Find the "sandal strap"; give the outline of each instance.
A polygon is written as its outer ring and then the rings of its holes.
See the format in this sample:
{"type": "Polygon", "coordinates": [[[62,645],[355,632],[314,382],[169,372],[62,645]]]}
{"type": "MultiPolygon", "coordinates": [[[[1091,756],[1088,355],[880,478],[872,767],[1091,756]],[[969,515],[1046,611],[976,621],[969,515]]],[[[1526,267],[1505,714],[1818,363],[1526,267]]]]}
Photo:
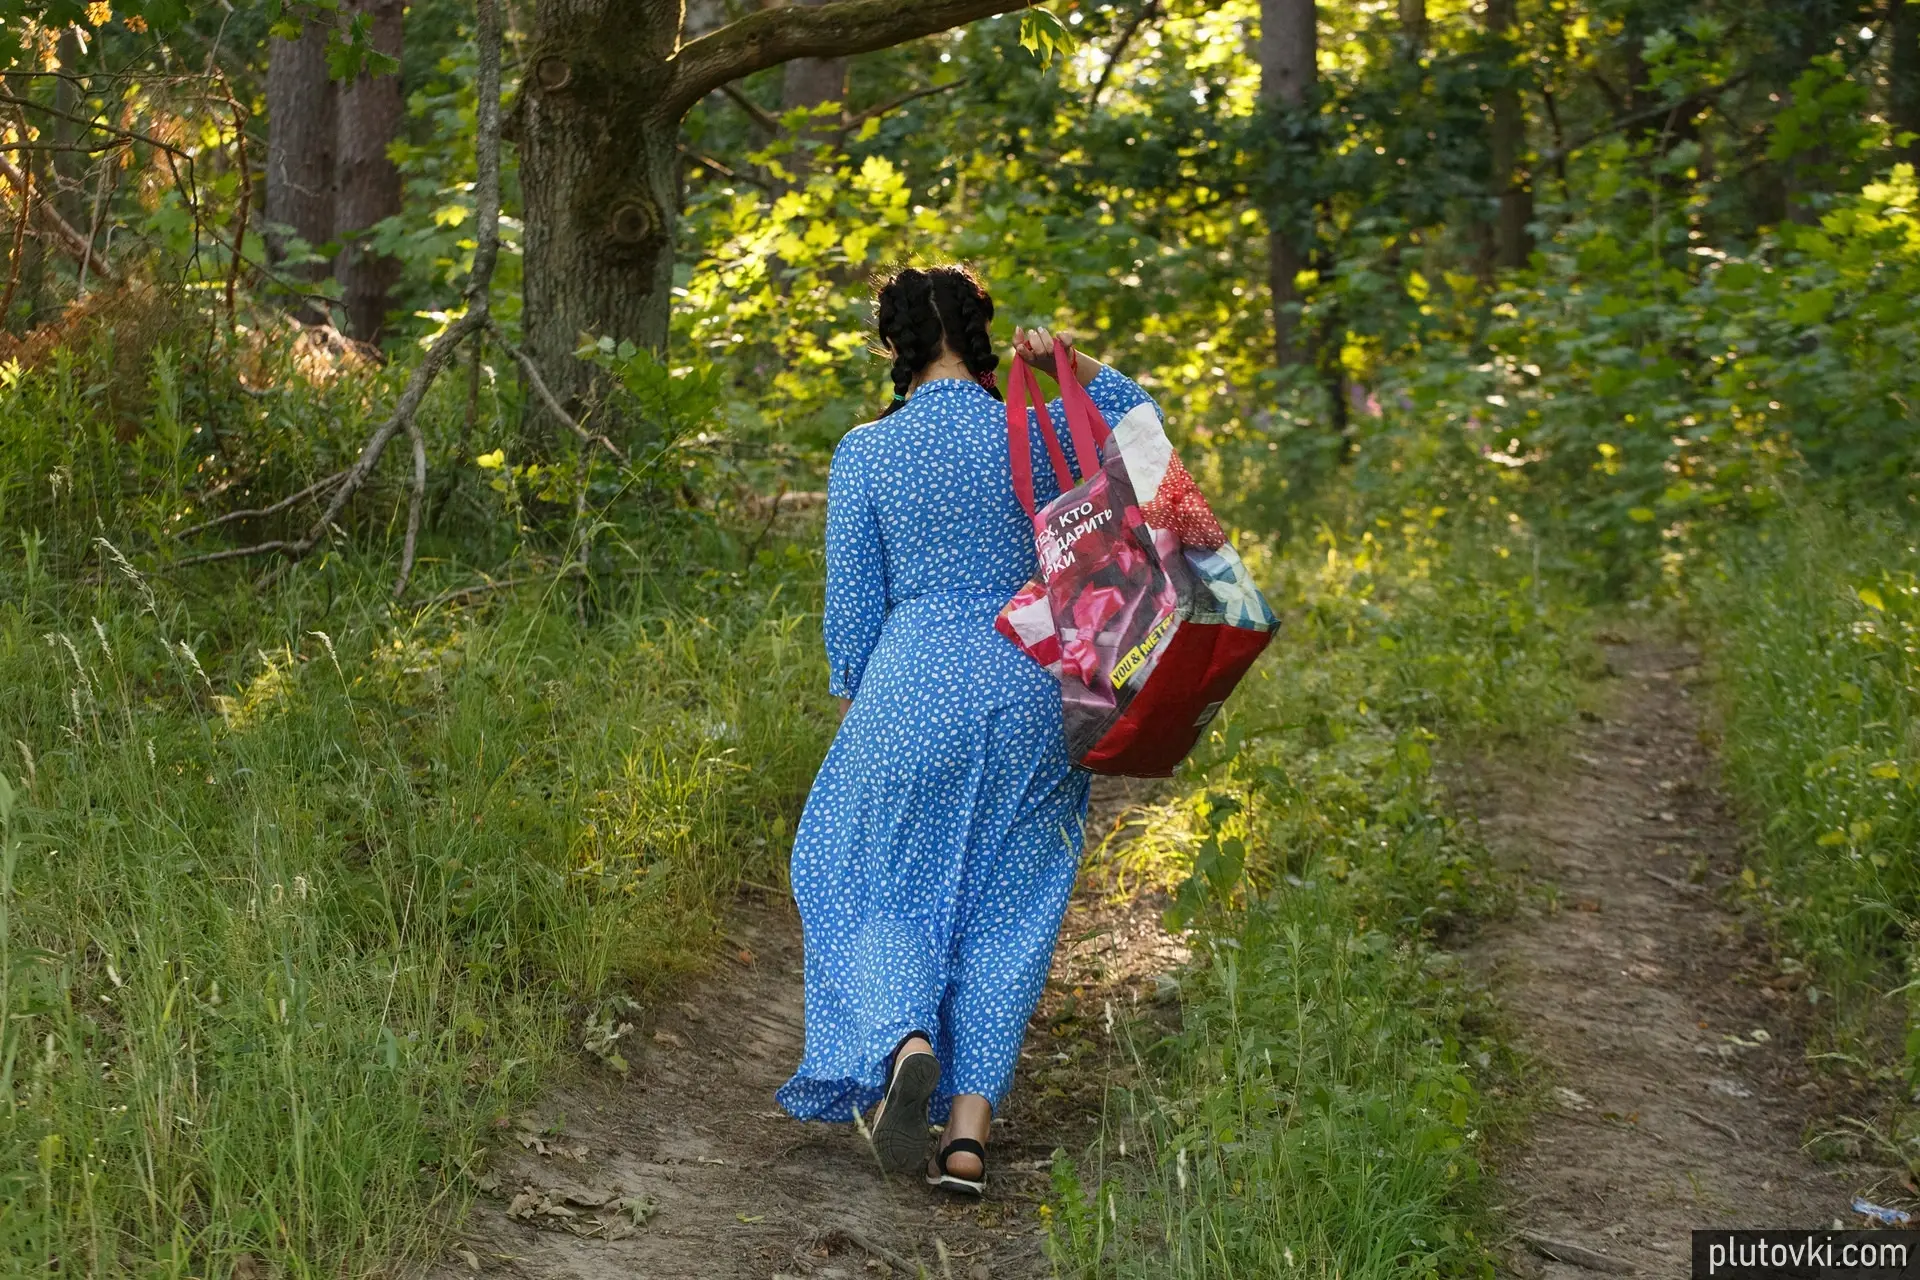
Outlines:
{"type": "Polygon", "coordinates": [[[937,1152],[937,1160],[942,1174],[947,1173],[947,1162],[950,1155],[956,1153],[973,1155],[981,1161],[983,1171],[986,1163],[986,1148],[979,1142],[969,1138],[955,1138],[941,1146],[937,1152]]]}

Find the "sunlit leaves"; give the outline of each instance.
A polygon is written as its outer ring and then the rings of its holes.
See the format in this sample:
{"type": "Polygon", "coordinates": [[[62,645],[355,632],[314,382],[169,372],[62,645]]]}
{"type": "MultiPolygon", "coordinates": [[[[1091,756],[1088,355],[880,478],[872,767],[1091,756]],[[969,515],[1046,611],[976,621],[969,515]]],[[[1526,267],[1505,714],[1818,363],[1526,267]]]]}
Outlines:
{"type": "Polygon", "coordinates": [[[1039,59],[1042,65],[1050,67],[1056,54],[1070,52],[1073,42],[1070,28],[1056,15],[1043,7],[1032,7],[1021,12],[1020,44],[1039,59]]]}

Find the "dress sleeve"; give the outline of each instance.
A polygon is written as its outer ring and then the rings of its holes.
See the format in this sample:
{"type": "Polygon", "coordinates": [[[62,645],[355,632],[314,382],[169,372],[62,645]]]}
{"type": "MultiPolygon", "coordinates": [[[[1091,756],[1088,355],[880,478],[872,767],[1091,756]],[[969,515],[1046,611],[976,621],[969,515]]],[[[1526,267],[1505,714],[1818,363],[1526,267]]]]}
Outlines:
{"type": "Polygon", "coordinates": [[[888,609],[884,553],[878,521],[867,492],[863,467],[843,442],[836,452],[830,469],[826,537],[826,587],[824,637],[830,668],[830,692],[837,697],[854,699],[869,658],[877,642],[888,609]]]}
{"type": "MultiPolygon", "coordinates": [[[[1103,365],[1097,375],[1087,386],[1087,392],[1111,428],[1138,404],[1151,402],[1151,397],[1133,381],[1109,366],[1103,365]]],[[[1040,437],[1037,416],[1029,409],[1036,494],[1036,502],[1045,503],[1060,493],[1040,437]]],[[[1080,472],[1079,461],[1068,431],[1063,398],[1057,396],[1048,404],[1048,411],[1066,455],[1076,474],[1080,472]]]]}

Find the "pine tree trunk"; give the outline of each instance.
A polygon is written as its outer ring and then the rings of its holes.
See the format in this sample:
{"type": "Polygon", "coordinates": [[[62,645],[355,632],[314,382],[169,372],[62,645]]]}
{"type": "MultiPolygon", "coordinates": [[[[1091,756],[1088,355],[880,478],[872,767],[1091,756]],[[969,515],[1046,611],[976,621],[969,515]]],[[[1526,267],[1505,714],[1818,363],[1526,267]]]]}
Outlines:
{"type": "Polygon", "coordinates": [[[680,124],[660,107],[680,15],[676,0],[539,0],[527,55],[527,71],[514,125],[525,202],[524,323],[528,351],[563,405],[576,414],[589,409],[595,396],[591,367],[572,357],[584,337],[610,336],[662,351],[667,339],[679,175],[677,145],[680,124]]]}
{"type": "Polygon", "coordinates": [[[1512,269],[1526,265],[1532,249],[1528,226],[1532,216],[1532,193],[1521,177],[1520,162],[1526,127],[1523,102],[1518,85],[1512,82],[1513,71],[1504,64],[1512,55],[1510,41],[1516,18],[1516,0],[1488,0],[1487,27],[1503,60],[1501,85],[1493,91],[1489,140],[1492,187],[1490,194],[1495,206],[1492,234],[1492,267],[1512,269]]]}
{"type": "MultiPolygon", "coordinates": [[[[1314,0],[1262,0],[1262,33],[1259,48],[1262,77],[1261,95],[1269,109],[1278,113],[1299,111],[1307,105],[1316,76],[1317,18],[1314,0]]],[[[1276,202],[1269,212],[1269,265],[1276,361],[1283,366],[1308,362],[1310,340],[1303,337],[1299,322],[1297,276],[1307,265],[1311,241],[1311,213],[1276,202]]]]}
{"type": "Polygon", "coordinates": [[[1896,133],[1910,133],[1916,136],[1902,150],[1902,157],[1920,167],[1920,0],[1892,0],[1894,7],[1890,29],[1891,50],[1888,74],[1889,98],[1889,119],[1896,133]]]}
{"type": "MultiPolygon", "coordinates": [[[[265,207],[269,254],[276,263],[288,255],[290,238],[297,238],[318,250],[334,237],[337,124],[337,93],[326,68],[326,27],[309,22],[298,40],[271,39],[267,83],[269,127],[265,207]]],[[[293,272],[299,279],[316,280],[326,277],[325,265],[310,265],[293,272]]],[[[327,319],[325,309],[309,303],[302,317],[314,322],[327,319]]]]}
{"type": "Polygon", "coordinates": [[[1409,60],[1418,62],[1424,54],[1428,40],[1428,18],[1425,0],[1398,0],[1399,33],[1402,41],[1405,55],[1409,60]]]}
{"type": "MultiPolygon", "coordinates": [[[[344,243],[336,262],[336,276],[341,285],[349,333],[368,342],[377,342],[389,307],[389,294],[399,275],[400,263],[394,258],[368,252],[362,235],[383,219],[401,212],[401,179],[387,152],[400,130],[404,112],[402,84],[397,70],[378,76],[363,73],[338,91],[337,198],[334,213],[334,232],[344,243]]],[[[373,48],[398,60],[402,54],[404,0],[349,0],[345,11],[369,16],[373,48]]]]}
{"type": "MultiPolygon", "coordinates": [[[[850,58],[799,58],[789,62],[783,68],[783,108],[790,111],[799,108],[813,108],[846,100],[850,58]]],[[[795,0],[800,4],[818,5],[825,0],[795,0]]],[[[830,131],[830,126],[825,130],[817,128],[810,132],[815,135],[830,131]]]]}

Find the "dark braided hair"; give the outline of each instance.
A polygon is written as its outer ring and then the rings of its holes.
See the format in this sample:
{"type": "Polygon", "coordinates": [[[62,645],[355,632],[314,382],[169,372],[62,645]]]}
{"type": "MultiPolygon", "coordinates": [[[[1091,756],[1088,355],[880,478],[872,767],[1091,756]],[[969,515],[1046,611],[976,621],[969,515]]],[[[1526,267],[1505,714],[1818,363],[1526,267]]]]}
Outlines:
{"type": "Polygon", "coordinates": [[[994,350],[990,330],[995,306],[981,281],[967,266],[951,265],[925,269],[905,268],[885,279],[876,289],[876,326],[879,339],[894,356],[891,373],[895,396],[881,417],[901,408],[914,379],[940,356],[944,347],[958,355],[974,378],[997,399],[1001,396],[993,375],[1000,359],[994,350]]]}

